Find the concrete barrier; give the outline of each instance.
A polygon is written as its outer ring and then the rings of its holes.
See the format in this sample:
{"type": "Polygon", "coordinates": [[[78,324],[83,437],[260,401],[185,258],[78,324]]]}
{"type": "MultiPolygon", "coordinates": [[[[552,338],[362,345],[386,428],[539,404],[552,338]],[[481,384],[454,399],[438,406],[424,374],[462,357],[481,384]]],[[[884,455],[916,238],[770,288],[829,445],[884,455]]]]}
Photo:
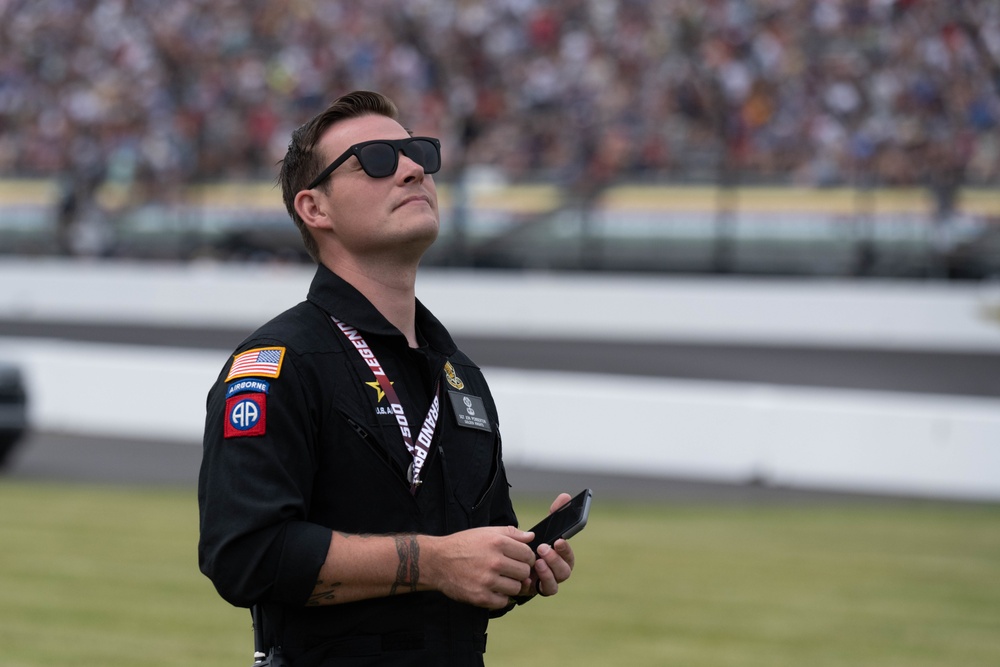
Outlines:
{"type": "MultiPolygon", "coordinates": [[[[908,394],[486,368],[500,408],[507,458],[523,465],[677,476],[736,482],[756,481],[790,486],[975,499],[1000,500],[1000,399],[908,394]]],[[[923,349],[1000,350],[997,290],[991,285],[703,280],[434,272],[420,277],[421,298],[456,332],[619,339],[796,342],[923,349]]],[[[47,430],[164,439],[195,445],[200,439],[206,394],[229,351],[130,346],[0,337],[0,356],[21,362],[29,384],[33,425],[47,430]]],[[[302,267],[191,266],[38,263],[17,260],[0,263],[0,314],[2,318],[253,326],[302,298],[312,271],[302,267]]]]}

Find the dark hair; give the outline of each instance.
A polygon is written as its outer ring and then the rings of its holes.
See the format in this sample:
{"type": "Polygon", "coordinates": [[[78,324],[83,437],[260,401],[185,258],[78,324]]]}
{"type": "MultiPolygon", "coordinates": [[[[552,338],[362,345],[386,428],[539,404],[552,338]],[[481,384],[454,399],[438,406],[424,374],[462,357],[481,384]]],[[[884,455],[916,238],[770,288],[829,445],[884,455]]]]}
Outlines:
{"type": "MultiPolygon", "coordinates": [[[[379,93],[370,91],[355,91],[337,98],[322,112],[294,131],[285,156],[281,161],[278,179],[281,186],[284,203],[289,214],[300,231],[306,251],[315,261],[319,262],[318,246],[310,231],[296,211],[294,204],[295,197],[300,190],[304,189],[326,165],[315,149],[316,144],[328,128],[342,120],[369,115],[382,115],[394,119],[398,118],[398,109],[390,99],[379,93]]],[[[330,188],[328,180],[317,187],[330,188]]]]}

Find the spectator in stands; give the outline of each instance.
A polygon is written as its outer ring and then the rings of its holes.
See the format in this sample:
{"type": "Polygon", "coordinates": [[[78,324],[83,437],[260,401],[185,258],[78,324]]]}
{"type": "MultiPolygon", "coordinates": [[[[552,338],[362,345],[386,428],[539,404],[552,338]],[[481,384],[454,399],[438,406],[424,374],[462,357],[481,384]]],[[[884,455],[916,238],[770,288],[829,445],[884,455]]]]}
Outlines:
{"type": "Polygon", "coordinates": [[[445,163],[489,166],[510,179],[566,179],[565,169],[578,154],[581,132],[617,132],[613,178],[715,180],[722,153],[747,177],[758,174],[772,182],[851,184],[864,169],[867,182],[910,185],[940,180],[923,170],[928,157],[957,142],[964,146],[962,179],[990,183],[1000,172],[996,133],[1000,107],[986,58],[1000,59],[1000,5],[984,0],[956,4],[885,0],[588,3],[577,0],[509,0],[475,3],[433,0],[273,4],[262,0],[181,0],[166,6],[151,0],[16,1],[0,4],[0,34],[6,47],[0,53],[0,175],[51,177],[70,171],[78,137],[95,140],[106,159],[127,150],[140,186],[145,177],[160,183],[267,177],[290,129],[325,102],[328,91],[377,87],[430,121],[418,130],[444,137],[446,146],[464,146],[463,159],[445,163]],[[959,26],[976,26],[976,37],[959,26]]]}

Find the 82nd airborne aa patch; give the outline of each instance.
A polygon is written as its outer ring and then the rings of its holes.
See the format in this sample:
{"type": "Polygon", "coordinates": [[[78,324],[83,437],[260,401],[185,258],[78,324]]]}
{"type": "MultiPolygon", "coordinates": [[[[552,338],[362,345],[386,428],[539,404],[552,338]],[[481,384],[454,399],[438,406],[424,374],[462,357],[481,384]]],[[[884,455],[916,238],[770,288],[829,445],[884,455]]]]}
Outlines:
{"type": "Polygon", "coordinates": [[[265,435],[266,430],[266,394],[260,393],[246,393],[231,396],[226,402],[224,432],[224,438],[265,435]]]}

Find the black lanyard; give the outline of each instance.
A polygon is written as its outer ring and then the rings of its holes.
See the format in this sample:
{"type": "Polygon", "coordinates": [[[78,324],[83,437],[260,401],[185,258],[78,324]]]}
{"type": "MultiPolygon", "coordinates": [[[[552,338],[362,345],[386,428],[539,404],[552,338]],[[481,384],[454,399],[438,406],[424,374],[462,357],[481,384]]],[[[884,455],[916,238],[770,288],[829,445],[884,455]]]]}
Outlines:
{"type": "Polygon", "coordinates": [[[410,479],[410,490],[413,495],[421,483],[420,473],[429,453],[440,412],[440,377],[435,384],[433,400],[415,441],[411,429],[398,396],[380,363],[358,330],[332,317],[333,321],[358,352],[366,364],[372,371],[381,389],[387,398],[398,425],[405,444],[413,458],[410,479]]]}

